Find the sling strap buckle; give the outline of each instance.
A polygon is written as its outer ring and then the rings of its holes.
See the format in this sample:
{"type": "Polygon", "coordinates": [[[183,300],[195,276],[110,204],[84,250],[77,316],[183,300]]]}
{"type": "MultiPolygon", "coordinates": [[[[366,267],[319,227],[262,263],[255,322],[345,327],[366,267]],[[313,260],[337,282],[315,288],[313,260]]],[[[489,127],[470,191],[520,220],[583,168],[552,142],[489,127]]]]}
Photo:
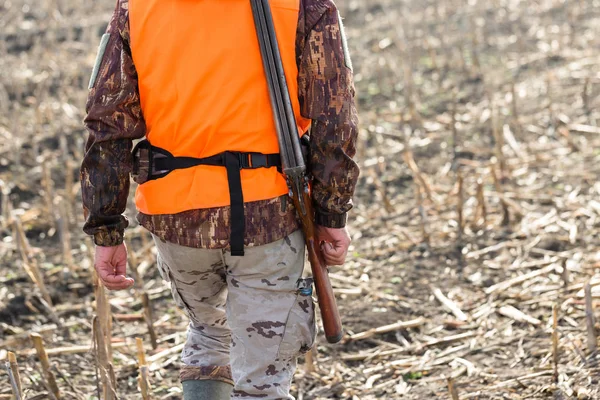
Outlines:
{"type": "Polygon", "coordinates": [[[251,153],[237,153],[238,157],[239,157],[240,169],[248,169],[267,168],[275,166],[279,166],[281,164],[277,165],[272,165],[269,161],[269,157],[274,155],[268,155],[261,153],[257,153],[253,152],[251,153]]]}

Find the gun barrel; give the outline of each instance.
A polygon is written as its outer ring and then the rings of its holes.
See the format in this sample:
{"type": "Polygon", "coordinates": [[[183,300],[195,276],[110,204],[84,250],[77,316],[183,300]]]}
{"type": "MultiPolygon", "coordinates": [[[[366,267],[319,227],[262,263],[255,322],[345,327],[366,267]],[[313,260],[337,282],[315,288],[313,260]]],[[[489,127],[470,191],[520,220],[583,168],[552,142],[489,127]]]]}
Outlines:
{"type": "Polygon", "coordinates": [[[277,130],[278,140],[282,157],[283,172],[292,179],[297,178],[305,172],[305,164],[302,154],[297,126],[280,53],[269,3],[267,0],[251,0],[252,8],[264,67],[268,83],[272,108],[277,130]]]}

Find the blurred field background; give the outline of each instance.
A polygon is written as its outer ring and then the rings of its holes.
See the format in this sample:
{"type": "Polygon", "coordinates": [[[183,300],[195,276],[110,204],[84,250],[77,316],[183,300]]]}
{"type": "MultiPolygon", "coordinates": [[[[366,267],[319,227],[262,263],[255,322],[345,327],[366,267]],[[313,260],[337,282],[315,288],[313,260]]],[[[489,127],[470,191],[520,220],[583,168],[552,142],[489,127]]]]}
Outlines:
{"type": "MultiPolygon", "coordinates": [[[[600,399],[597,341],[600,289],[600,126],[600,0],[437,0],[337,0],[345,22],[353,61],[361,123],[357,160],[363,170],[351,218],[352,256],[343,268],[334,269],[331,274],[347,335],[341,345],[328,345],[320,334],[317,351],[300,365],[293,390],[298,399],[600,399]]],[[[114,1],[50,0],[0,0],[0,358],[4,363],[14,351],[25,399],[50,399],[56,391],[62,399],[106,398],[105,387],[114,386],[119,399],[141,399],[139,374],[147,375],[152,399],[179,399],[178,359],[187,321],[171,300],[169,289],[157,274],[150,236],[135,225],[133,205],[127,211],[133,226],[127,231],[131,267],[138,279],[136,289],[106,296],[93,282],[91,241],[81,233],[82,218],[78,174],[86,133],[82,125],[87,88],[97,46],[114,7],[114,1]],[[140,370],[135,338],[143,339],[145,359],[140,370]],[[48,361],[35,350],[31,335],[43,341],[48,361]],[[115,383],[103,370],[111,362],[115,383]]],[[[0,373],[0,399],[11,398],[12,389],[6,369],[0,373]]]]}

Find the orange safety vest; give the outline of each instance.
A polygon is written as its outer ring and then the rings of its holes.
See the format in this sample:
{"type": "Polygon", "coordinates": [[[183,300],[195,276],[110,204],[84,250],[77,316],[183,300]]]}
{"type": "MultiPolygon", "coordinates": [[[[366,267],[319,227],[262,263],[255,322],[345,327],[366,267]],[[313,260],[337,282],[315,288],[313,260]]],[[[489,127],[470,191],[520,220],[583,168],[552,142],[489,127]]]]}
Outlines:
{"type": "MultiPolygon", "coordinates": [[[[279,153],[279,149],[266,80],[249,0],[129,0],[129,18],[132,56],[138,74],[141,105],[147,128],[146,138],[154,146],[166,150],[176,157],[204,158],[228,151],[238,152],[279,153]]],[[[161,178],[149,181],[138,186],[135,197],[137,209],[146,214],[172,214],[190,210],[226,206],[231,203],[226,168],[215,166],[200,165],[189,168],[175,170],[161,178]]],[[[308,130],[310,121],[301,117],[298,96],[295,44],[300,0],[271,0],[270,3],[286,77],[300,136],[308,130]]],[[[241,182],[244,203],[274,198],[289,192],[284,177],[276,168],[241,169],[241,182]]]]}

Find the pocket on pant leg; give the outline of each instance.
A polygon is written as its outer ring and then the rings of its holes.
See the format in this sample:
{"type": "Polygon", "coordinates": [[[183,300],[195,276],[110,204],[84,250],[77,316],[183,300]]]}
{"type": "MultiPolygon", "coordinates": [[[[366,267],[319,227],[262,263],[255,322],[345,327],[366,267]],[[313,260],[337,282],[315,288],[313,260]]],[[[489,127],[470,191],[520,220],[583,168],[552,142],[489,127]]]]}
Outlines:
{"type": "Polygon", "coordinates": [[[296,357],[309,351],[314,345],[316,335],[315,306],[312,297],[312,278],[298,279],[298,289],[296,298],[289,313],[279,351],[279,358],[283,359],[288,358],[296,357]]]}
{"type": "Polygon", "coordinates": [[[189,317],[195,320],[196,316],[194,312],[181,295],[180,291],[176,285],[176,281],[171,275],[169,267],[160,256],[160,252],[157,258],[157,265],[159,272],[161,276],[166,282],[170,283],[171,287],[172,296],[177,306],[184,310],[189,317]]]}

